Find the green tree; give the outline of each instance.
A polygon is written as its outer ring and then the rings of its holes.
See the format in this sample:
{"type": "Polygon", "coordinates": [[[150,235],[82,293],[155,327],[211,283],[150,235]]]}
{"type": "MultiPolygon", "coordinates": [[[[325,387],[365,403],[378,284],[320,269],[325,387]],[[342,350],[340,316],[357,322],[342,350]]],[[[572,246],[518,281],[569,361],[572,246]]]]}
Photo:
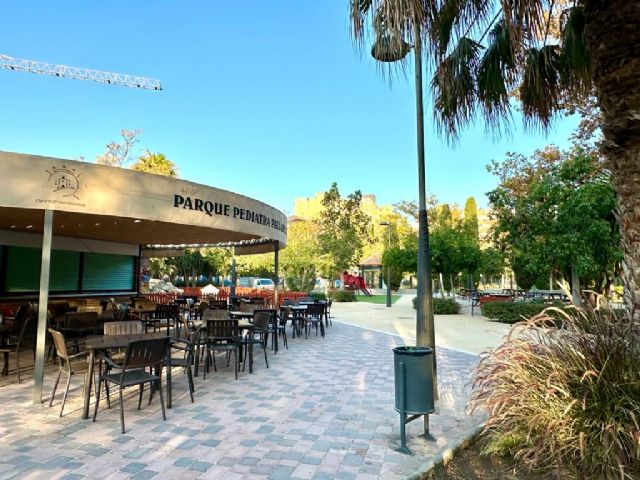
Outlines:
{"type": "Polygon", "coordinates": [[[147,151],[147,152],[139,157],[138,161],[131,166],[132,171],[133,170],[150,173],[172,177],[177,177],[178,170],[175,164],[167,158],[164,154],[147,151]]]}
{"type": "Polygon", "coordinates": [[[543,173],[534,175],[528,187],[520,189],[520,194],[514,196],[510,181],[506,186],[502,183],[488,195],[496,216],[495,234],[508,253],[518,284],[524,288],[529,288],[534,284],[539,288],[547,285],[551,271],[568,278],[574,273],[580,281],[604,292],[614,277],[617,265],[621,258],[618,229],[615,220],[616,198],[610,174],[596,157],[577,151],[562,155],[563,160],[556,163],[543,173]]]}
{"type": "Polygon", "coordinates": [[[320,267],[322,276],[329,279],[337,278],[343,271],[360,262],[364,243],[370,241],[371,235],[370,217],[363,212],[361,208],[362,193],[357,191],[342,199],[336,183],[334,182],[329,190],[325,193],[322,201],[323,209],[317,222],[319,227],[318,240],[321,262],[320,267]]]}
{"type": "Polygon", "coordinates": [[[318,269],[317,260],[319,253],[319,247],[317,237],[319,228],[317,224],[311,221],[297,221],[289,224],[287,231],[287,246],[282,252],[280,256],[280,262],[285,281],[286,288],[293,291],[297,291],[308,292],[314,288],[318,269]]]}
{"type": "Polygon", "coordinates": [[[480,272],[490,279],[500,276],[504,273],[505,267],[505,261],[506,261],[504,253],[498,249],[491,247],[484,249],[481,254],[480,272]]]}
{"type": "Polygon", "coordinates": [[[477,205],[474,197],[470,197],[465,201],[464,214],[464,229],[471,239],[475,239],[477,241],[479,238],[479,227],[478,220],[477,205]]]}

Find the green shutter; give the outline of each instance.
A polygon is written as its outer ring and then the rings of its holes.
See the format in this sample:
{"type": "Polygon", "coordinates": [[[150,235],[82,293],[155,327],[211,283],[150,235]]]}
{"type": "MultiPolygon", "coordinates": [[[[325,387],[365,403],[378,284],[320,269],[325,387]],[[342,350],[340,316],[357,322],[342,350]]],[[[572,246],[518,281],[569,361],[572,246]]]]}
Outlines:
{"type": "Polygon", "coordinates": [[[38,291],[39,289],[41,258],[41,253],[40,249],[24,247],[20,247],[8,246],[6,275],[5,282],[7,292],[23,292],[38,291]]]}
{"type": "Polygon", "coordinates": [[[122,255],[103,254],[95,253],[85,253],[84,258],[84,273],[82,281],[82,291],[115,290],[125,290],[129,291],[133,290],[134,282],[134,263],[135,257],[122,255]]]}
{"type": "Polygon", "coordinates": [[[51,292],[60,291],[77,291],[78,287],[79,272],[80,266],[80,253],[71,251],[59,251],[57,250],[52,252],[50,272],[49,287],[51,292]]]}
{"type": "MultiPolygon", "coordinates": [[[[8,246],[6,276],[5,283],[7,292],[30,292],[39,290],[41,259],[41,250],[34,248],[8,246]]],[[[77,291],[79,274],[80,252],[54,250],[51,255],[51,260],[49,286],[50,291],[77,291]]]]}

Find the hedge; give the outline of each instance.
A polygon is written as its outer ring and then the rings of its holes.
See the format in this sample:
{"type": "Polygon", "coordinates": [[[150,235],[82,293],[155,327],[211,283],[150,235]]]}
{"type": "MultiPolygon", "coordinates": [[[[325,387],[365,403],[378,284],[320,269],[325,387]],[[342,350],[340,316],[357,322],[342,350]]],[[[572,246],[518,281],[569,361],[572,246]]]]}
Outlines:
{"type": "Polygon", "coordinates": [[[333,290],[329,290],[328,295],[329,298],[337,302],[356,302],[355,293],[353,290],[345,290],[335,289],[333,290]]]}
{"type": "MultiPolygon", "coordinates": [[[[454,314],[458,314],[460,309],[460,304],[453,299],[433,298],[434,308],[434,314],[441,315],[454,314]]],[[[413,303],[413,309],[417,308],[417,297],[414,297],[412,301],[413,303]]]]}
{"type": "Polygon", "coordinates": [[[513,324],[523,320],[525,318],[529,318],[541,312],[546,308],[553,306],[560,308],[565,307],[561,302],[557,301],[550,305],[539,301],[532,301],[508,302],[500,301],[498,302],[487,302],[481,307],[482,315],[490,319],[504,323],[513,324]]]}
{"type": "Polygon", "coordinates": [[[327,295],[323,292],[313,292],[309,293],[309,295],[314,301],[323,300],[327,300],[327,295]]]}

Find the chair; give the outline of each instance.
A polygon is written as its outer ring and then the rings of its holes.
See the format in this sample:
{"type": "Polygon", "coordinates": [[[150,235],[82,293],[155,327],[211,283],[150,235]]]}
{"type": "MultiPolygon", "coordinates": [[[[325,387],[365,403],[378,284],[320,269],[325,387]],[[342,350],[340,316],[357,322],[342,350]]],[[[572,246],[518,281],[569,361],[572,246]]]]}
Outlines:
{"type": "MultiPolygon", "coordinates": [[[[113,367],[122,369],[115,373],[101,373],[96,398],[93,419],[95,423],[99,405],[101,385],[104,381],[107,386],[110,382],[119,386],[120,413],[121,433],[125,433],[123,394],[124,387],[139,385],[139,393],[138,410],[141,406],[144,383],[156,386],[159,393],[163,419],[166,420],[164,401],[162,390],[161,379],[162,370],[170,343],[170,337],[161,338],[131,341],[127,348],[123,365],[114,364],[113,367]],[[145,368],[150,368],[153,373],[146,372],[145,368]]],[[[150,388],[150,401],[154,390],[150,388]]],[[[111,362],[107,357],[106,362],[111,362]]]]}
{"type": "Polygon", "coordinates": [[[224,351],[229,354],[227,365],[229,364],[231,351],[234,355],[234,368],[236,381],[238,377],[238,357],[240,344],[238,320],[232,319],[207,319],[206,324],[205,351],[205,365],[203,378],[206,378],[206,371],[208,370],[211,358],[215,372],[216,371],[215,354],[216,351],[224,351]]]}
{"type": "Polygon", "coordinates": [[[326,302],[325,317],[325,324],[328,320],[330,326],[332,326],[331,314],[330,312],[332,304],[332,299],[330,299],[326,302]]]}
{"type": "Polygon", "coordinates": [[[195,350],[200,340],[202,328],[197,328],[192,332],[186,317],[181,315],[179,321],[182,325],[178,335],[173,337],[173,345],[168,349],[167,362],[167,367],[171,368],[175,366],[186,368],[189,387],[190,398],[192,403],[194,402],[194,395],[195,390],[194,386],[193,377],[192,366],[195,362],[195,350]],[[173,357],[173,350],[183,351],[183,355],[179,357],[173,357]]]}
{"type": "Polygon", "coordinates": [[[286,331],[286,325],[288,321],[291,317],[291,310],[289,306],[283,306],[280,310],[280,314],[276,317],[276,321],[275,326],[277,335],[282,335],[285,348],[288,349],[288,343],[286,331]]]}
{"type": "Polygon", "coordinates": [[[144,326],[143,322],[135,320],[130,321],[117,321],[105,322],[103,327],[104,335],[121,335],[140,334],[144,333],[144,326]]]}
{"type": "MultiPolygon", "coordinates": [[[[307,305],[306,318],[307,324],[315,326],[316,330],[316,337],[319,329],[323,338],[325,334],[324,327],[325,305],[320,303],[315,303],[307,305]]],[[[307,334],[307,329],[305,329],[305,334],[307,334]]]]}
{"type": "Polygon", "coordinates": [[[83,360],[86,364],[87,351],[73,354],[69,354],[67,350],[66,340],[62,332],[49,328],[48,330],[52,337],[59,361],[58,366],[58,375],[54,383],[49,405],[51,408],[60,379],[60,378],[63,373],[67,376],[67,380],[62,400],[62,403],[59,416],[62,417],[64,407],[70,385],[71,377],[74,372],[72,368],[72,363],[77,360],[83,360]]]}
{"type": "Polygon", "coordinates": [[[167,328],[167,335],[169,336],[171,327],[173,326],[177,328],[180,311],[178,305],[166,305],[158,304],[152,318],[148,322],[153,325],[153,330],[164,328],[167,328]]]}
{"type": "Polygon", "coordinates": [[[6,343],[0,345],[0,350],[3,354],[3,364],[2,375],[7,377],[9,368],[9,357],[11,353],[15,353],[16,357],[16,368],[18,384],[21,380],[20,375],[20,352],[27,350],[33,350],[35,356],[35,348],[37,329],[37,316],[34,310],[27,305],[20,305],[15,315],[12,327],[8,335],[6,343]]]}
{"type": "MultiPolygon", "coordinates": [[[[253,345],[261,345],[263,349],[266,366],[269,369],[266,348],[269,330],[269,326],[271,322],[272,313],[265,311],[257,311],[254,315],[253,322],[254,328],[247,333],[242,339],[242,343],[245,349],[245,353],[243,365],[243,372],[245,369],[249,347],[253,350],[253,345]]],[[[252,366],[253,356],[251,353],[250,364],[250,371],[252,371],[252,366]]]]}
{"type": "Polygon", "coordinates": [[[212,299],[208,301],[209,308],[213,309],[222,310],[227,310],[228,306],[226,300],[222,299],[212,299]]]}

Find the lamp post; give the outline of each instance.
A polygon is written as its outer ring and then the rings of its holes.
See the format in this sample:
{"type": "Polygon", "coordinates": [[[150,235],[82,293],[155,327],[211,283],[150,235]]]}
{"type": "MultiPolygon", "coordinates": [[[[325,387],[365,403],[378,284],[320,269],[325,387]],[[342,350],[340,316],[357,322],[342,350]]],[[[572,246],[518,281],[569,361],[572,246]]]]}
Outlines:
{"type": "MultiPolygon", "coordinates": [[[[428,224],[428,218],[426,206],[426,188],[424,130],[424,116],[422,70],[422,43],[420,27],[416,21],[414,36],[414,56],[416,107],[416,126],[419,200],[418,223],[419,224],[418,239],[417,278],[418,284],[416,316],[416,345],[430,347],[433,351],[433,390],[435,398],[438,399],[434,318],[432,292],[431,265],[428,224]]],[[[406,56],[410,49],[408,44],[400,39],[393,39],[378,37],[371,50],[372,55],[376,60],[384,62],[393,62],[401,60],[406,56]]],[[[428,417],[425,417],[425,431],[428,431],[428,417]]]]}
{"type": "MultiPolygon", "coordinates": [[[[386,301],[386,307],[391,307],[392,303],[391,291],[390,284],[391,280],[391,276],[390,267],[387,260],[387,279],[386,284],[387,282],[386,301]]],[[[388,237],[387,250],[389,250],[391,245],[391,222],[384,221],[379,223],[379,225],[387,227],[388,237]]]]}

